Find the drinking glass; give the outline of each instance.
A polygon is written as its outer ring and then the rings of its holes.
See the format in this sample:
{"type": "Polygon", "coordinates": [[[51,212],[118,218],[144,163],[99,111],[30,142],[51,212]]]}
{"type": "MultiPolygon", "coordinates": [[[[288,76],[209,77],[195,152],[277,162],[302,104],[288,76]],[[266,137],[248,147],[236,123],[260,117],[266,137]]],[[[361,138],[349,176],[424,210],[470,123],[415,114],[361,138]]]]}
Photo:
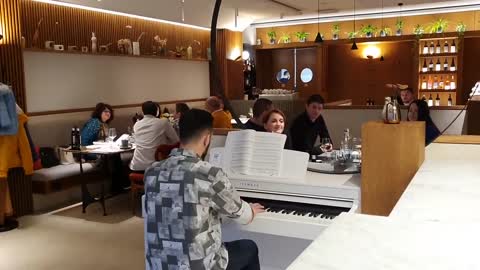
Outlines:
{"type": "Polygon", "coordinates": [[[323,152],[331,152],[333,149],[332,143],[330,138],[322,138],[321,140],[321,144],[320,148],[321,148],[323,152]]]}
{"type": "Polygon", "coordinates": [[[353,138],[352,141],[352,151],[353,149],[352,155],[354,155],[354,159],[356,159],[361,160],[362,151],[361,153],[362,147],[362,142],[361,138],[353,138]]]}
{"type": "Polygon", "coordinates": [[[114,128],[109,128],[108,131],[108,136],[110,139],[111,145],[113,149],[114,141],[115,137],[117,137],[116,129],[114,128]]]}

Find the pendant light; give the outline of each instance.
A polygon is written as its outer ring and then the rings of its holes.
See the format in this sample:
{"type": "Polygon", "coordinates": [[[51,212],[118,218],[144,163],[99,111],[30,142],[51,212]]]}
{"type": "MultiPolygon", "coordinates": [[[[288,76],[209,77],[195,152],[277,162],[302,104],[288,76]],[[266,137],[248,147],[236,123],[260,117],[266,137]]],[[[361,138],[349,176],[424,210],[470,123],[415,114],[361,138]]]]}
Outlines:
{"type": "Polygon", "coordinates": [[[181,0],[181,18],[182,22],[185,22],[185,13],[184,8],[185,0],[181,0]]]}
{"type": "Polygon", "coordinates": [[[354,17],[353,24],[353,33],[354,31],[353,43],[351,49],[352,50],[358,50],[358,49],[355,38],[355,30],[356,32],[355,25],[355,20],[356,4],[356,0],[354,0],[354,4],[353,17],[354,17]]]}
{"type": "MultiPolygon", "coordinates": [[[[385,36],[387,36],[387,33],[385,32],[384,21],[384,0],[382,0],[382,11],[381,26],[382,29],[380,30],[383,31],[385,36]]],[[[383,52],[380,58],[380,62],[381,61],[383,62],[385,59],[384,58],[383,52]]]]}
{"type": "Polygon", "coordinates": [[[315,43],[322,43],[323,41],[323,40],[319,31],[319,24],[320,8],[320,3],[319,5],[320,0],[317,0],[317,35],[315,39],[315,43]]]}
{"type": "Polygon", "coordinates": [[[236,30],[238,27],[238,20],[239,12],[238,8],[235,8],[235,15],[234,24],[236,30]]]}

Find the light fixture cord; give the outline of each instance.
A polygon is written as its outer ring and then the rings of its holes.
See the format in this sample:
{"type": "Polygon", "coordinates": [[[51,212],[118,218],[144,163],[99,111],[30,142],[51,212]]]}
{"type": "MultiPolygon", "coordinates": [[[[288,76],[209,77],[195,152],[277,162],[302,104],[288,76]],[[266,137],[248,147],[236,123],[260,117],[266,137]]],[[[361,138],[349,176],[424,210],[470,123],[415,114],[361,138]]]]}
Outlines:
{"type": "Polygon", "coordinates": [[[319,1],[321,0],[317,0],[317,31],[319,34],[319,12],[320,10],[319,5],[320,7],[319,1]]]}
{"type": "Polygon", "coordinates": [[[356,0],[354,0],[354,9],[353,14],[354,18],[353,25],[353,27],[354,25],[353,30],[355,36],[356,27],[355,23],[356,25],[356,0]]]}
{"type": "Polygon", "coordinates": [[[382,16],[381,20],[382,28],[381,30],[383,30],[384,26],[384,0],[382,0],[382,16]]]}

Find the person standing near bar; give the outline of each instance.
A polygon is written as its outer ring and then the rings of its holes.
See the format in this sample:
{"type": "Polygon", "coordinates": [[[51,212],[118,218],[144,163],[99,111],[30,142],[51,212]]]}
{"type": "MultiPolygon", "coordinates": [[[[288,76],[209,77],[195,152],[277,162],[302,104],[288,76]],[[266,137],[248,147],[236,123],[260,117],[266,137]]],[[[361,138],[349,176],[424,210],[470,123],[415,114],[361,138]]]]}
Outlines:
{"type": "Polygon", "coordinates": [[[259,204],[249,204],[242,200],[222,169],[213,166],[201,158],[208,149],[212,137],[213,118],[208,112],[197,109],[192,109],[180,117],[180,148],[173,150],[167,160],[155,163],[145,171],[145,199],[144,203],[146,213],[145,224],[147,269],[155,270],[159,269],[224,270],[260,270],[257,244],[250,240],[240,240],[223,243],[222,238],[221,217],[228,217],[235,220],[241,224],[249,224],[257,214],[264,211],[264,207],[259,204]]]}
{"type": "Polygon", "coordinates": [[[403,89],[401,89],[400,94],[401,99],[404,106],[408,106],[415,100],[415,96],[414,96],[412,88],[408,88],[410,87],[403,89]]]}
{"type": "Polygon", "coordinates": [[[266,113],[268,113],[272,108],[273,110],[273,104],[271,100],[263,98],[260,98],[255,101],[253,108],[253,117],[247,121],[244,126],[244,129],[251,129],[257,131],[265,131],[264,124],[263,120],[266,113]]]}
{"type": "Polygon", "coordinates": [[[293,150],[305,152],[315,155],[323,153],[323,152],[319,147],[315,147],[315,143],[318,137],[321,139],[330,137],[325,121],[320,112],[323,110],[324,100],[320,95],[316,94],[308,97],[305,111],[295,119],[290,129],[290,132],[293,150]]]}

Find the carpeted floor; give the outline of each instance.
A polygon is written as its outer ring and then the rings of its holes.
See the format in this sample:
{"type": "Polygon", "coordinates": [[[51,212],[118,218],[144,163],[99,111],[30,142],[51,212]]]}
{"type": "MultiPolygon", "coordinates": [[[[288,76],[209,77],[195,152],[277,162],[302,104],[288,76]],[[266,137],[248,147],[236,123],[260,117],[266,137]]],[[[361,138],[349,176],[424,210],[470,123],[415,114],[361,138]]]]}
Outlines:
{"type": "Polygon", "coordinates": [[[81,214],[81,205],[57,213],[37,216],[29,216],[19,219],[20,225],[19,229],[4,233],[0,233],[0,269],[17,270],[85,270],[90,269],[100,270],[145,269],[143,219],[132,216],[128,194],[108,199],[107,206],[108,216],[104,217],[100,205],[92,205],[88,208],[86,214],[81,214]]]}

